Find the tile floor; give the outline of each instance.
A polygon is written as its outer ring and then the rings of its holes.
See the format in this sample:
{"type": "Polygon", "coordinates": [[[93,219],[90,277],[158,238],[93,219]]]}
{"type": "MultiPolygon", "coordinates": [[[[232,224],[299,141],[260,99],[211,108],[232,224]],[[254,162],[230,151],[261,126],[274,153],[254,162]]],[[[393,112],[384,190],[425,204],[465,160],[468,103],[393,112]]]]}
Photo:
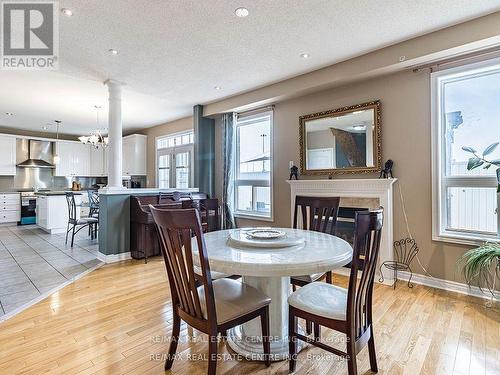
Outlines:
{"type": "Polygon", "coordinates": [[[13,226],[11,227],[0,227],[0,317],[14,310],[47,292],[73,279],[89,269],[101,264],[97,257],[98,245],[96,240],[91,240],[87,233],[84,229],[76,235],[73,250],[69,245],[65,245],[65,238],[63,234],[52,235],[48,234],[34,226],[13,226]]]}

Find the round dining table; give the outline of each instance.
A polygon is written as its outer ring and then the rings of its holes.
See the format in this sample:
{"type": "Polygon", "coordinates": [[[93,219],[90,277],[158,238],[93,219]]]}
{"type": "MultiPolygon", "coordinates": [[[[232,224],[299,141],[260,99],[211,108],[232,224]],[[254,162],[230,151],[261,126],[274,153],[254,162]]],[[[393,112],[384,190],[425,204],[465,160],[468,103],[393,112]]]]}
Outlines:
{"type": "MultiPolygon", "coordinates": [[[[339,268],[349,263],[352,259],[352,246],[341,238],[320,232],[286,228],[273,228],[284,232],[286,237],[292,239],[290,246],[278,247],[270,240],[268,246],[255,247],[244,243],[233,241],[237,231],[242,231],[242,229],[234,229],[209,232],[204,235],[211,270],[231,275],[241,275],[244,283],[259,290],[271,298],[270,311],[270,324],[271,354],[272,360],[285,360],[288,354],[288,297],[291,293],[290,277],[325,272],[339,268]]],[[[228,331],[227,340],[230,347],[237,353],[250,360],[263,360],[260,320],[257,318],[228,331]]],[[[199,266],[199,256],[194,256],[194,261],[199,266]]],[[[192,251],[197,252],[196,246],[192,251]]]]}

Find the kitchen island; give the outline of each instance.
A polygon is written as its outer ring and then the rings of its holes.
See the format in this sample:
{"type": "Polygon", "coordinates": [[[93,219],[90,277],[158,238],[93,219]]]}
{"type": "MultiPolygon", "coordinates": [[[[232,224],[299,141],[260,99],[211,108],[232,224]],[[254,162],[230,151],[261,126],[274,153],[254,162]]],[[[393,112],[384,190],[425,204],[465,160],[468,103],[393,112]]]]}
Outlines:
{"type": "Polygon", "coordinates": [[[114,262],[131,258],[130,251],[130,195],[156,195],[160,193],[171,193],[175,192],[190,193],[195,193],[200,190],[196,188],[186,189],[154,189],[149,188],[129,189],[125,188],[121,189],[108,189],[104,188],[99,190],[99,230],[98,232],[99,246],[98,258],[102,261],[108,263],[114,262]]]}
{"type": "MultiPolygon", "coordinates": [[[[35,193],[37,197],[36,218],[36,222],[39,228],[51,234],[65,233],[67,229],[69,216],[68,211],[68,206],[65,191],[48,191],[35,193]]],[[[77,219],[80,219],[80,209],[82,202],[82,192],[73,192],[75,196],[75,202],[77,206],[77,219]]]]}

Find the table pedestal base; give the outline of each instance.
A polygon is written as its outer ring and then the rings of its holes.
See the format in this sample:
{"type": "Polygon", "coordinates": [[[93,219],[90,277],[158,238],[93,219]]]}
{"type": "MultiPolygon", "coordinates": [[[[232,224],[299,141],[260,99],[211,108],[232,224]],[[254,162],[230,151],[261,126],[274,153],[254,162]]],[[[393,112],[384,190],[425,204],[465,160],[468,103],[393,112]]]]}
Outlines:
{"type": "MultiPolygon", "coordinates": [[[[289,350],[288,343],[288,304],[287,300],[290,293],[290,277],[253,277],[243,276],[243,282],[261,291],[270,297],[272,301],[269,307],[270,324],[271,356],[271,361],[278,361],[287,359],[289,350]]],[[[249,322],[227,331],[228,345],[237,353],[244,356],[247,360],[263,360],[263,347],[261,339],[262,332],[260,318],[256,318],[249,322]]],[[[297,345],[297,351],[299,351],[305,346],[304,342],[298,340],[297,345]]]]}
{"type": "MultiPolygon", "coordinates": [[[[227,343],[232,350],[246,358],[244,359],[255,361],[264,361],[263,352],[263,345],[261,341],[261,336],[246,336],[243,331],[242,326],[238,326],[227,331],[227,343]]],[[[279,339],[275,337],[271,342],[270,348],[271,356],[271,361],[280,361],[288,359],[289,349],[287,337],[279,339]]],[[[306,343],[300,340],[297,340],[297,353],[305,347],[306,343]]],[[[299,326],[299,332],[304,335],[306,334],[299,326]]]]}

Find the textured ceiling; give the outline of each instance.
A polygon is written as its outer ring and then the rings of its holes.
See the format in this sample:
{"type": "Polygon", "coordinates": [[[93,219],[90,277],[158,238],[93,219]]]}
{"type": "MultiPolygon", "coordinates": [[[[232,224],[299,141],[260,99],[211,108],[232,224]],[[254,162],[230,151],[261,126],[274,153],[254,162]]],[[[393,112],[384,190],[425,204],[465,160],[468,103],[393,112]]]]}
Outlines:
{"type": "Polygon", "coordinates": [[[144,128],[189,115],[193,104],[206,103],[323,67],[379,48],[499,10],[500,0],[387,0],[383,1],[367,0],[243,0],[239,1],[223,0],[61,0],[60,5],[73,11],[73,17],[60,16],[60,70],[56,72],[24,72],[0,71],[0,125],[36,130],[56,118],[63,120],[65,133],[79,134],[96,128],[94,104],[106,106],[106,89],[102,83],[107,77],[126,82],[123,101],[125,129],[144,128]],[[250,14],[247,18],[236,18],[233,10],[240,6],[248,7],[250,14]],[[119,50],[115,57],[107,51],[111,48],[119,50]],[[299,56],[304,52],[311,55],[307,60],[299,56]],[[16,116],[4,116],[5,111],[13,112],[16,116]]]}

